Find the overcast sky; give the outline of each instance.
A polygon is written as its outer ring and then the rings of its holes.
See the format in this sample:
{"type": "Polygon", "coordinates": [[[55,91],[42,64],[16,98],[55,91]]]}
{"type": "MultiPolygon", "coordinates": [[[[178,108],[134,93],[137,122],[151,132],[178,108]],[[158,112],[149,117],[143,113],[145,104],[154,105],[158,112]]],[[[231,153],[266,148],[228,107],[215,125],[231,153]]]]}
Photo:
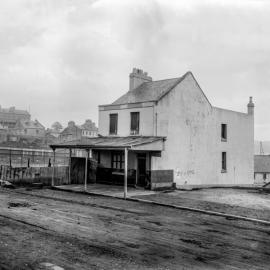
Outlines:
{"type": "Polygon", "coordinates": [[[154,80],[179,77],[189,70],[193,73],[212,105],[245,112],[249,96],[253,96],[255,105],[255,138],[259,140],[270,140],[270,2],[261,0],[250,1],[246,0],[207,1],[129,0],[116,1],[112,0],[10,0],[0,2],[0,103],[2,107],[15,106],[22,109],[29,109],[33,119],[37,119],[48,128],[56,119],[66,126],[68,119],[80,124],[89,118],[97,122],[98,116],[98,105],[111,103],[128,90],[128,76],[134,66],[150,73],[154,80]]]}

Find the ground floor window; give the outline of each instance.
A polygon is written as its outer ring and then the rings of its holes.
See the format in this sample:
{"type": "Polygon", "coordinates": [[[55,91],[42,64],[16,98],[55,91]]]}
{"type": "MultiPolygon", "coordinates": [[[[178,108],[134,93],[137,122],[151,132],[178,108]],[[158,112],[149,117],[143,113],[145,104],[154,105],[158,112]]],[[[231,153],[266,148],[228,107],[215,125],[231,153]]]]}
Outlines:
{"type": "Polygon", "coordinates": [[[123,169],[124,167],[124,153],[122,152],[112,152],[112,168],[117,169],[123,169]]]}
{"type": "Polygon", "coordinates": [[[226,152],[222,152],[222,165],[221,163],[222,167],[222,172],[226,172],[227,168],[227,157],[226,152]]]}

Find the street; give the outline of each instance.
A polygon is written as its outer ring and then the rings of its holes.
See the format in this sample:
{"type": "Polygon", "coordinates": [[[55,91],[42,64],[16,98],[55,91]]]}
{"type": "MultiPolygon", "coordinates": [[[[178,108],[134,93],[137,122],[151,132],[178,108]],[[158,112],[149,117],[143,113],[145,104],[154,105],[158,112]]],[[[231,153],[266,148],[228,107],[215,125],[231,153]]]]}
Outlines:
{"type": "Polygon", "coordinates": [[[264,269],[268,267],[270,259],[269,242],[270,230],[269,226],[248,222],[175,209],[143,203],[134,202],[98,196],[91,196],[47,189],[27,191],[26,189],[18,189],[12,190],[0,189],[0,269],[54,269],[46,265],[50,264],[66,269],[264,269]]]}

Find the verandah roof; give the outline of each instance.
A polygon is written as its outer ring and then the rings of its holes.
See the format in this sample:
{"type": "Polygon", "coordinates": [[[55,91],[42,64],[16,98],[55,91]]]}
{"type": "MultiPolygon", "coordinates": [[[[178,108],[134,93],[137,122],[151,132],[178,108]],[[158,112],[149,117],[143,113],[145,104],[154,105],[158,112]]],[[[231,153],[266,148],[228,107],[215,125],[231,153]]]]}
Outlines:
{"type": "Polygon", "coordinates": [[[127,148],[132,150],[159,151],[163,151],[163,143],[166,138],[157,136],[128,136],[124,137],[104,136],[99,136],[101,137],[85,138],[78,140],[49,145],[53,149],[61,149],[59,148],[73,149],[123,149],[127,148]]]}

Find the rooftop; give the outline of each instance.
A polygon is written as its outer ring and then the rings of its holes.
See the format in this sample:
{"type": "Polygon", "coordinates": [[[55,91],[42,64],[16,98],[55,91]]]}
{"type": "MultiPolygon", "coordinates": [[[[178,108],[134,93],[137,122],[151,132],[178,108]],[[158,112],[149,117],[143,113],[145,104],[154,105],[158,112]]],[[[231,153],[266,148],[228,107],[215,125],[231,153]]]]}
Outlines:
{"type": "Polygon", "coordinates": [[[140,85],[136,88],[127,92],[127,93],[122,96],[112,103],[112,105],[117,105],[129,103],[145,102],[154,101],[158,101],[184,79],[191,72],[188,72],[181,77],[169,79],[155,81],[145,82],[140,85]]]}
{"type": "MultiPolygon", "coordinates": [[[[80,139],[82,140],[77,140],[50,145],[50,147],[54,149],[59,148],[76,148],[87,149],[91,148],[96,149],[118,149],[131,148],[135,148],[139,146],[150,144],[160,141],[163,142],[165,139],[165,137],[151,136],[131,136],[121,137],[103,136],[99,136],[101,137],[86,138],[80,139]]],[[[159,150],[161,150],[159,146],[158,149],[159,150]]],[[[158,150],[156,149],[156,148],[152,150],[158,150]]]]}

